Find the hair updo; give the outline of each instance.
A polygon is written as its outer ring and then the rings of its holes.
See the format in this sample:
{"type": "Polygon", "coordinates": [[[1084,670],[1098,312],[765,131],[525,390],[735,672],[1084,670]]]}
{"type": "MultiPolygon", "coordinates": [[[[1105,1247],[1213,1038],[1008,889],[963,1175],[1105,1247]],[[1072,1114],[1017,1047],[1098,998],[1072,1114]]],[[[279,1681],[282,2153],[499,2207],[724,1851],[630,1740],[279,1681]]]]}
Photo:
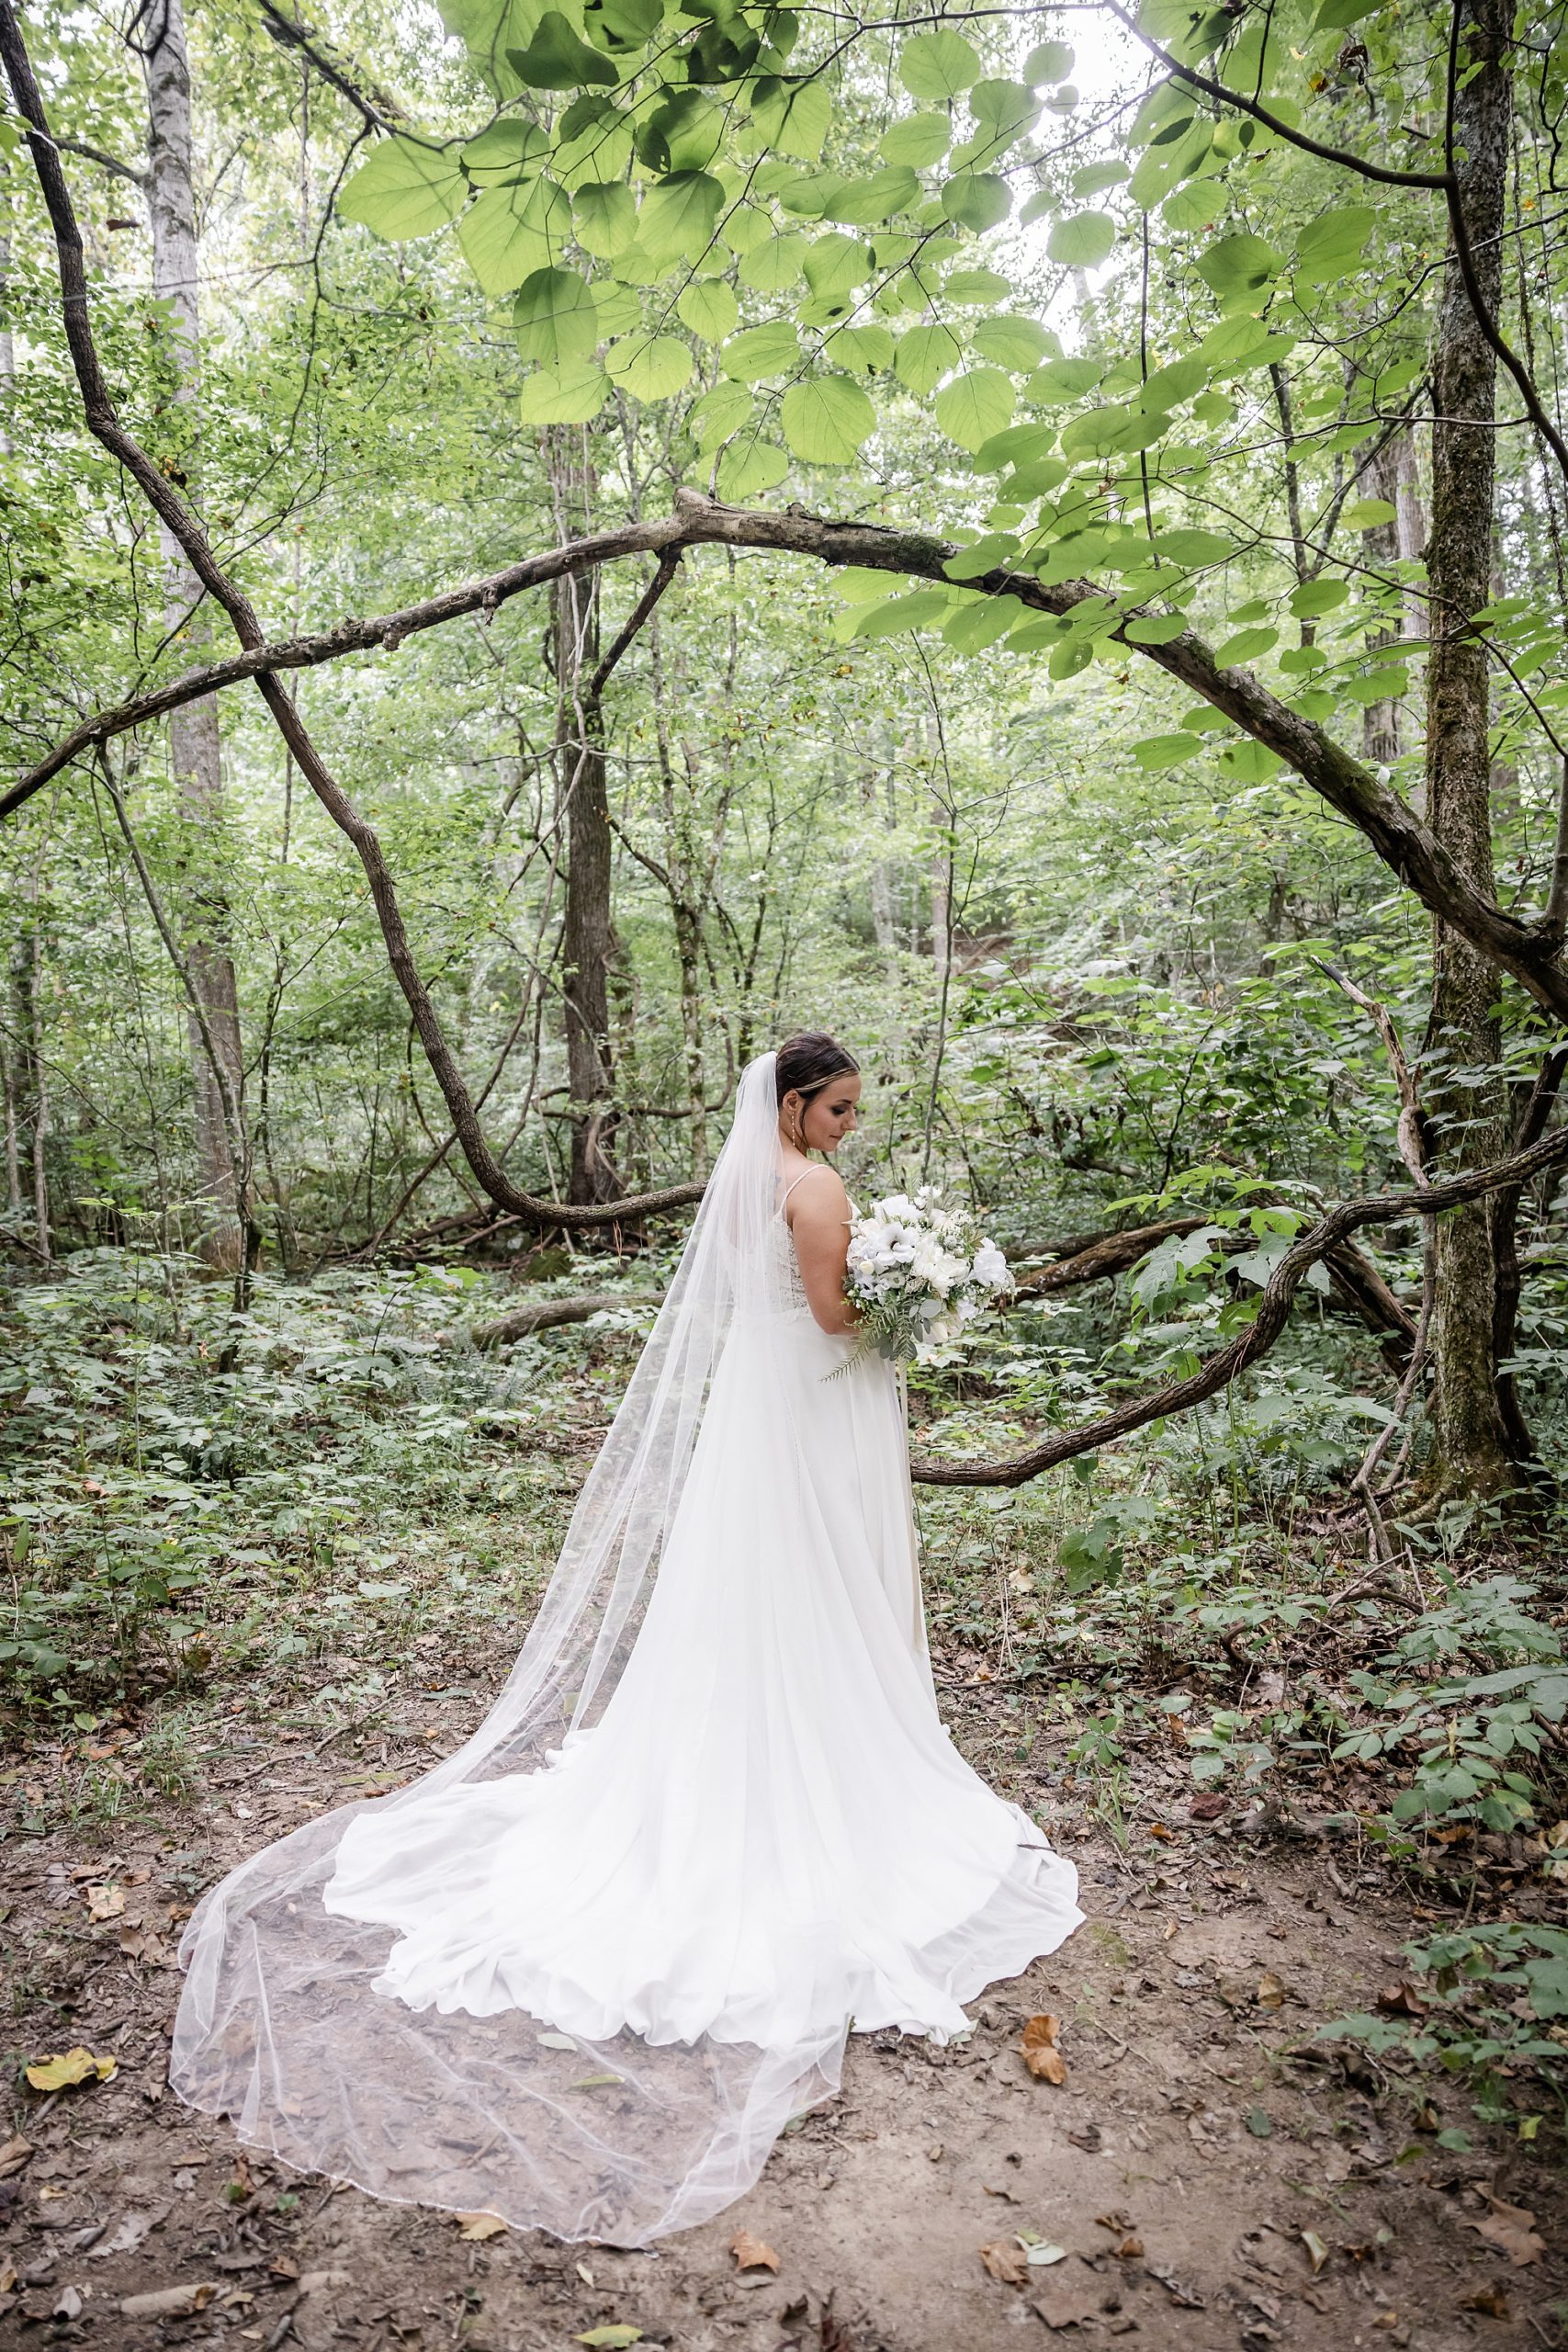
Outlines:
{"type": "Polygon", "coordinates": [[[776,1090],[779,1104],[791,1091],[798,1091],[804,1103],[809,1103],[834,1078],[859,1073],[859,1064],[844,1046],[826,1033],[804,1033],[788,1038],[776,1051],[776,1090]]]}

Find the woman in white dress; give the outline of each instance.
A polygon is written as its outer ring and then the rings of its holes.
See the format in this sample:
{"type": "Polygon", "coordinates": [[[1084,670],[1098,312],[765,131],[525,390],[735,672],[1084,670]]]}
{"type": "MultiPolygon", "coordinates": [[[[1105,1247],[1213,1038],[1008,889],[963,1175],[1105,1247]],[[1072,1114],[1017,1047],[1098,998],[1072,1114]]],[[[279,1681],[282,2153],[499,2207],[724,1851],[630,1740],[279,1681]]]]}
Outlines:
{"type": "Polygon", "coordinates": [[[579,1501],[535,1625],[491,1715],[459,1752],[395,1795],[336,1811],[251,1859],[206,1896],[187,1928],[170,2080],[190,2104],[231,2116],[243,2141],[389,2199],[497,2213],[514,2224],[631,2245],[705,2219],[752,2185],[783,2123],[836,2090],[848,2031],[893,2028],[942,2039],[967,2029],[962,2003],[1057,1946],[1079,1921],[1074,1868],[964,1764],[940,1722],[927,1654],[900,1387],[889,1364],[857,1349],[843,1290],[849,1204],[828,1156],[853,1127],[861,1079],[852,1057],[829,1037],[803,1036],[752,1062],[673,1283],[579,1501]]]}

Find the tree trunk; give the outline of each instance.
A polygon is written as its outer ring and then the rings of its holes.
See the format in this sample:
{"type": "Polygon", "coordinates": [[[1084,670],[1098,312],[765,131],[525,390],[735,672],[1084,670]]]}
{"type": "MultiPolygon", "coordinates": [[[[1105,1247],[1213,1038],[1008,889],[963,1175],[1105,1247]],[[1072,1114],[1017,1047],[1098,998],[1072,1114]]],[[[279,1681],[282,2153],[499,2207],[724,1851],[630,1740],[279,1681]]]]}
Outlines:
{"type": "MultiPolygon", "coordinates": [[[[141,22],[149,39],[143,55],[149,120],[149,191],[154,291],[169,307],[172,323],[164,355],[172,380],[167,413],[173,447],[165,458],[179,480],[195,472],[200,370],[197,244],[193,188],[190,87],[182,0],[161,0],[141,22]]],[[[172,775],[195,835],[197,871],[184,917],[186,963],[236,1103],[243,1097],[243,1055],[226,897],[216,868],[223,827],[223,778],[217,698],[211,695],[175,711],[169,721],[172,775]]],[[[195,1102],[195,1134],[205,1227],[197,1247],[210,1263],[232,1272],[239,1267],[244,1247],[236,1170],[218,1083],[195,1013],[186,1016],[195,1102]]],[[[168,621],[193,662],[204,658],[208,631],[198,617],[201,587],[173,536],[161,526],[168,621]]]]}
{"type": "MultiPolygon", "coordinates": [[[[1364,474],[1367,492],[1394,507],[1393,518],[1363,533],[1366,561],[1375,571],[1386,573],[1393,565],[1417,560],[1426,534],[1417,472],[1414,437],[1407,426],[1401,426],[1374,453],[1364,474]]],[[[1363,718],[1363,750],[1370,765],[1392,765],[1404,749],[1401,704],[1395,697],[1368,706],[1363,718]]],[[[1399,626],[1373,630],[1368,637],[1369,650],[1378,651],[1426,631],[1408,596],[1403,598],[1399,626]]]]}
{"type": "Polygon", "coordinates": [[[559,787],[567,804],[568,862],[562,941],[564,1020],[570,1088],[573,1110],[568,1199],[576,1205],[612,1200],[623,1190],[607,1150],[613,1128],[607,1110],[615,1084],[610,1046],[608,977],[615,944],[611,905],[612,852],[602,712],[588,689],[599,658],[598,572],[565,575],[553,590],[554,641],[558,698],[558,743],[559,787]]]}
{"type": "MultiPolygon", "coordinates": [[[[1486,653],[1467,629],[1471,616],[1489,601],[1492,582],[1495,361],[1469,300],[1450,236],[1444,279],[1435,377],[1429,580],[1432,648],[1427,665],[1427,786],[1429,823],[1469,882],[1494,893],[1486,653]]],[[[1433,1454],[1425,1481],[1427,1501],[1500,1494],[1516,1483],[1498,1388],[1495,1342],[1498,1275],[1491,1204],[1483,1200],[1455,1210],[1437,1224],[1433,1370],[1433,1454]]],[[[1494,965],[1440,921],[1434,930],[1434,989],[1427,1050],[1436,1057],[1427,1100],[1440,1161],[1451,1172],[1503,1156],[1506,1100],[1500,1072],[1499,977],[1494,965]]],[[[1483,300],[1495,315],[1499,303],[1511,89],[1506,57],[1512,17],[1505,0],[1462,0],[1461,85],[1456,102],[1455,153],[1461,199],[1483,300]]]]}

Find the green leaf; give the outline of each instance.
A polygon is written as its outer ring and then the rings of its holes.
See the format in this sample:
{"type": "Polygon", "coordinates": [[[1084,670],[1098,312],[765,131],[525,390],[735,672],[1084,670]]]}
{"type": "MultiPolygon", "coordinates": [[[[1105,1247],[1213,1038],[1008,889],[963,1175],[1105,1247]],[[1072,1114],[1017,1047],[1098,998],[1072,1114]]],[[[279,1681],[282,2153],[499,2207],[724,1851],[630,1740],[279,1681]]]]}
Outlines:
{"type": "Polygon", "coordinates": [[[577,188],[574,200],[574,234],[584,250],[598,258],[614,259],[632,246],[637,235],[637,210],[631,189],[623,183],[589,182],[577,188]]]}
{"type": "Polygon", "coordinates": [[[1330,284],[1358,266],[1377,218],[1371,208],[1356,206],[1336,209],[1320,215],[1303,230],[1298,241],[1295,269],[1297,278],[1310,285],[1330,284]]]}
{"type": "Polygon", "coordinates": [[[864,390],[845,375],[828,375],[792,386],[783,397],[781,420],[785,440],[796,457],[811,464],[842,464],[851,462],[877,423],[874,407],[864,390]]]}
{"type": "Polygon", "coordinates": [[[683,288],[675,303],[678,316],[688,328],[705,341],[718,342],[734,331],[739,315],[739,304],[732,289],[720,279],[695,280],[683,288]]]}
{"type": "Polygon", "coordinates": [[[513,322],[520,354],[525,360],[548,365],[585,357],[595,349],[601,335],[598,308],[592,288],[579,275],[552,267],[532,273],[525,281],[513,304],[513,322]]]}
{"type": "Polygon", "coordinates": [[[790,232],[770,238],[749,252],[739,265],[738,275],[740,284],[764,293],[779,293],[793,286],[801,274],[809,241],[798,232],[790,232]]]}
{"type": "Polygon", "coordinates": [[[899,62],[899,77],[905,89],[919,101],[945,100],[958,96],[981,76],[981,58],[974,47],[963,37],[952,31],[942,30],[915,35],[905,42],[899,62]]]}
{"type": "Polygon", "coordinates": [[[903,630],[942,623],[954,607],[956,600],[942,590],[929,588],[862,607],[856,617],[852,634],[858,638],[883,638],[903,630]]]}
{"type": "Polygon", "coordinates": [[[998,176],[964,173],[945,182],[940,199],[944,215],[958,225],[981,233],[1005,219],[1012,209],[1012,195],[1006,180],[998,176]]]}
{"type": "Polygon", "coordinates": [[[1170,419],[1163,414],[1113,403],[1081,413],[1062,430],[1060,445],[1063,456],[1073,457],[1089,454],[1132,453],[1153,446],[1168,430],[1170,419]]]}
{"type": "Polygon", "coordinates": [[[1219,667],[1229,667],[1252,662],[1273,649],[1279,639],[1279,630],[1270,627],[1255,627],[1242,629],[1225,639],[1214,649],[1213,659],[1219,667]]]}
{"type": "Polygon", "coordinates": [[[692,377],[694,363],[690,347],[677,337],[664,335],[649,338],[631,337],[615,345],[606,354],[605,364],[608,372],[622,388],[641,402],[665,398],[682,389],[692,377]]]}
{"type": "Polygon", "coordinates": [[[687,421],[700,453],[705,456],[712,453],[747,424],[754,413],[755,404],[744,385],[727,379],[704,394],[692,407],[687,421]]]}
{"type": "Polygon", "coordinates": [[[827,342],[824,356],[833,364],[852,368],[860,372],[884,373],[893,366],[895,357],[895,341],[888,330],[876,323],[839,329],[827,342]]]}
{"type": "Polygon", "coordinates": [[[1021,373],[1035,368],[1050,346],[1052,338],[1047,331],[1032,321],[1014,316],[1001,316],[981,322],[975,330],[972,339],[975,350],[984,358],[1021,373]]]}
{"type": "Polygon", "coordinates": [[[1224,210],[1228,196],[1222,183],[1213,178],[1194,181],[1175,190],[1166,198],[1160,207],[1161,218],[1168,228],[1178,232],[1197,231],[1211,225],[1224,210]]]}
{"type": "Polygon", "coordinates": [[[739,502],[774,487],[787,476],[789,463],[783,451],[767,443],[742,439],[731,442],[719,459],[716,481],[719,498],[728,502],[739,502]]]}
{"type": "Polygon", "coordinates": [[[848,294],[873,274],[873,262],[866,245],[839,231],[831,231],[809,243],[803,259],[804,274],[813,293],[820,298],[830,299],[848,294]]]}
{"type": "Polygon", "coordinates": [[[1179,764],[1203,750],[1202,740],[1198,736],[1183,732],[1176,732],[1145,739],[1134,743],[1131,749],[1139,766],[1145,773],[1157,773],[1179,764]]]}
{"type": "Polygon", "coordinates": [[[1164,410],[1192,398],[1208,382],[1208,371],[1201,360],[1189,359],[1170,363],[1151,372],[1141,389],[1139,399],[1145,406],[1153,405],[1164,410]]]}
{"type": "Polygon", "coordinates": [[[1032,89],[1066,81],[1072,72],[1075,55],[1071,48],[1060,40],[1049,40],[1039,44],[1029,52],[1022,68],[1021,78],[1032,89]]]}
{"type": "Polygon", "coordinates": [[[748,384],[794,368],[800,359],[799,343],[795,328],[786,322],[777,321],[740,332],[721,348],[718,362],[725,374],[748,384]]]}
{"type": "Polygon", "coordinates": [[[889,165],[922,169],[935,164],[946,152],[952,139],[952,125],[948,116],[939,113],[918,113],[893,123],[882,135],[878,149],[889,165]]]}
{"type": "Polygon", "coordinates": [[[525,382],[520,398],[520,417],[525,424],[582,424],[596,416],[609,393],[609,378],[594,362],[578,361],[538,372],[525,382]]]}
{"type": "Polygon", "coordinates": [[[1252,298],[1272,283],[1284,266],[1280,255],[1263,240],[1248,232],[1237,232],[1213,243],[1196,261],[1197,273],[1222,300],[1238,298],[1252,298]]]}
{"type": "Polygon", "coordinates": [[[658,184],[645,198],[637,213],[637,242],[656,265],[698,258],[709,245],[723,200],[722,184],[704,171],[688,171],[678,172],[658,184]]]}
{"type": "Polygon", "coordinates": [[[754,122],[769,146],[782,155],[807,162],[817,161],[832,119],[832,94],[822,79],[792,84],[778,77],[763,77],[754,86],[751,110],[754,122]]]}
{"type": "Polygon", "coordinates": [[[378,143],[340,192],[335,207],[340,217],[361,223],[387,239],[399,240],[426,235],[455,219],[465,203],[468,187],[457,160],[450,153],[394,135],[378,143]]]}
{"type": "Polygon", "coordinates": [[[1215,564],[1227,560],[1237,552],[1235,543],[1223,536],[1196,527],[1173,529],[1156,533],[1156,545],[1160,557],[1184,568],[1215,564]]]}
{"type": "Polygon", "coordinates": [[[1093,268],[1103,263],[1112,251],[1116,237],[1115,222],[1104,211],[1091,210],[1065,217],[1054,225],[1046,243],[1050,259],[1065,266],[1093,268]]]}
{"type": "Polygon", "coordinates": [[[533,123],[513,115],[496,121],[460,151],[464,171],[475,185],[483,186],[515,179],[530,170],[538,168],[552,149],[548,135],[533,123]]]}
{"type": "Polygon", "coordinates": [[[914,171],[905,165],[889,165],[847,182],[834,194],[824,210],[827,217],[854,226],[874,226],[921,202],[923,193],[914,171]]]}
{"type": "Polygon", "coordinates": [[[935,410],[938,425],[954,442],[972,452],[1009,424],[1014,410],[1014,388],[1010,377],[993,367],[965,370],[936,394],[935,410]]]}
{"type": "Polygon", "coordinates": [[[1080,398],[1097,387],[1104,371],[1100,362],[1079,358],[1059,358],[1047,361],[1034,372],[1027,388],[1028,396],[1047,406],[1080,398]]]}
{"type": "Polygon", "coordinates": [[[508,49],[507,59],[521,80],[530,87],[549,90],[573,89],[587,85],[615,86],[620,78],[617,67],[580,38],[566,17],[555,9],[543,13],[534,35],[525,49],[508,49]]]}
{"type": "Polygon", "coordinates": [[[949,272],[942,288],[943,295],[953,302],[962,305],[990,305],[1008,298],[1012,290],[1009,281],[998,273],[987,268],[967,267],[949,272]]]}
{"type": "Polygon", "coordinates": [[[1185,616],[1176,615],[1139,615],[1127,622],[1124,633],[1130,642],[1142,646],[1169,643],[1183,633],[1188,626],[1185,616]]]}
{"type": "Polygon", "coordinates": [[[1320,617],[1336,609],[1347,601],[1349,594],[1348,583],[1341,580],[1315,580],[1300,585],[1290,593],[1287,601],[1291,613],[1300,617],[1320,617]]]}
{"type": "Polygon", "coordinates": [[[664,16],[663,0],[589,0],[584,11],[584,29],[602,46],[613,53],[633,52],[646,46],[661,27],[664,16]]]}
{"type": "Polygon", "coordinates": [[[1259,784],[1269,780],[1280,773],[1284,764],[1281,759],[1260,743],[1249,740],[1225,746],[1221,755],[1221,766],[1237,782],[1248,785],[1259,784]]]}
{"type": "Polygon", "coordinates": [[[1340,519],[1346,527],[1355,530],[1365,531],[1396,521],[1396,508],[1389,501],[1376,498],[1367,498],[1351,502],[1343,509],[1340,519]]]}
{"type": "Polygon", "coordinates": [[[643,2330],[633,2325],[615,2324],[593,2328],[574,2337],[574,2341],[590,2348],[590,2352],[629,2352],[629,2348],[643,2340],[643,2330]]]}
{"type": "Polygon", "coordinates": [[[534,271],[555,265],[572,231],[571,198],[555,182],[542,178],[534,181],[494,187],[482,190],[458,222],[458,240],[474,275],[485,293],[494,298],[513,292],[534,271]]]}
{"type": "Polygon", "coordinates": [[[1007,634],[1027,611],[1021,598],[1009,593],[995,596],[976,597],[964,602],[942,625],[942,638],[958,651],[971,654],[984,650],[1007,634]]]}
{"type": "Polygon", "coordinates": [[[929,394],[947,373],[959,365],[962,356],[961,345],[951,329],[940,322],[910,328],[898,341],[894,369],[901,382],[919,398],[929,394]]]}

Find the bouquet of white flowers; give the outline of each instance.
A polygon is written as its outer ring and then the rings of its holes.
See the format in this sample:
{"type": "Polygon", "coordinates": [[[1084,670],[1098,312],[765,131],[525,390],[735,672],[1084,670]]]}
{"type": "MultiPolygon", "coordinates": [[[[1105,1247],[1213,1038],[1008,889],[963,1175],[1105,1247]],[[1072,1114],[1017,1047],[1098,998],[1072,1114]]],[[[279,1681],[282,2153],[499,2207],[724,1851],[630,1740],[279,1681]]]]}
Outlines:
{"type": "Polygon", "coordinates": [[[977,1235],[974,1219],[965,1210],[942,1208],[937,1190],[926,1187],[913,1196],[891,1195],[852,1221],[846,1273],[846,1296],[860,1310],[862,1340],[853,1361],[873,1349],[897,1363],[951,1361],[962,1332],[992,1299],[1014,1287],[1004,1254],[987,1238],[977,1235]]]}

